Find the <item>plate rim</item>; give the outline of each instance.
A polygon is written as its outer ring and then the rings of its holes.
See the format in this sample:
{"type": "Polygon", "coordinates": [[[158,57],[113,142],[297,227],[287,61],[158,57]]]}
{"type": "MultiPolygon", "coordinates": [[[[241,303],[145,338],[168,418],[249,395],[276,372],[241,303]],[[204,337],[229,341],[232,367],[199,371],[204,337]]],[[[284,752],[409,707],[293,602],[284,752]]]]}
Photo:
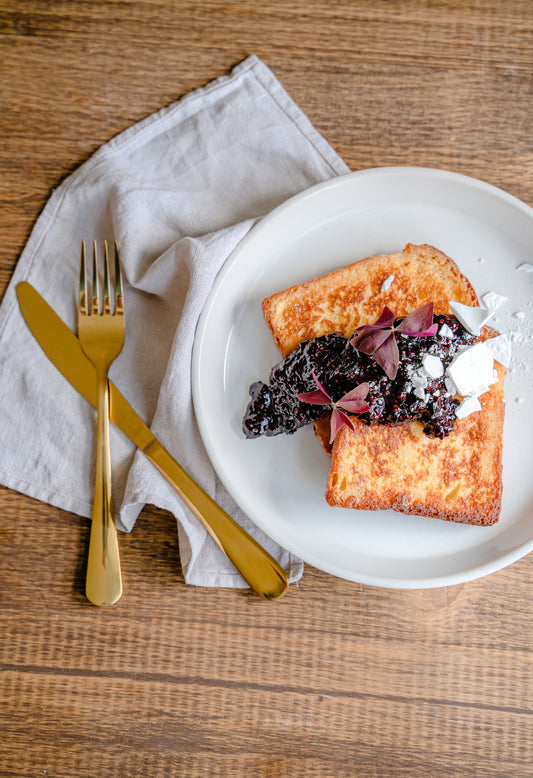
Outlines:
{"type": "MultiPolygon", "coordinates": [[[[273,221],[305,200],[329,189],[336,189],[348,180],[381,177],[396,177],[417,176],[427,181],[438,179],[462,185],[496,197],[516,209],[533,222],[533,208],[519,198],[494,184],[456,171],[420,166],[401,166],[394,165],[369,168],[342,174],[307,188],[286,199],[258,221],[232,251],[221,267],[202,308],[197,324],[194,338],[191,371],[193,406],[202,441],[210,461],[219,479],[239,506],[239,497],[215,464],[217,456],[211,449],[211,442],[203,415],[199,410],[201,406],[199,380],[202,352],[206,336],[211,308],[226,277],[251,242],[255,242],[273,221]]],[[[341,570],[310,553],[303,554],[290,543],[269,531],[268,527],[247,514],[250,521],[274,541],[306,563],[341,579],[379,587],[403,590],[435,588],[463,583],[480,578],[502,569],[524,557],[533,549],[533,536],[527,541],[493,560],[470,566],[465,570],[435,577],[403,578],[391,577],[341,570]]]]}

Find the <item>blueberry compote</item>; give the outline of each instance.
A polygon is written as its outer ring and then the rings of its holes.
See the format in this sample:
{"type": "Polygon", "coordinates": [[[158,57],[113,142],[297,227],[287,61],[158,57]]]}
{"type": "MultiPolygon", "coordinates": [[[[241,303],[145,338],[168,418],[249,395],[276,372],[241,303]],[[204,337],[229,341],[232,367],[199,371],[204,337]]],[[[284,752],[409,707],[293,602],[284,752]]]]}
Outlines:
{"type": "Polygon", "coordinates": [[[369,411],[358,416],[364,422],[390,425],[419,420],[424,426],[424,432],[431,437],[443,438],[452,432],[456,420],[455,412],[458,402],[452,398],[447,390],[444,375],[434,379],[422,372],[422,357],[428,353],[440,358],[444,369],[449,365],[460,346],[472,344],[476,339],[453,316],[435,315],[434,320],[438,325],[437,335],[430,337],[412,337],[395,333],[399,351],[399,367],[395,380],[388,378],[373,357],[360,353],[350,344],[350,340],[337,333],[329,334],[301,343],[298,348],[272,369],[268,385],[258,380],[250,388],[251,398],[243,420],[243,431],[248,438],[294,432],[301,427],[316,420],[325,410],[324,406],[310,405],[300,401],[295,395],[317,389],[312,377],[313,371],[335,402],[357,385],[365,381],[370,385],[366,401],[370,407],[369,411]],[[441,333],[444,324],[452,332],[452,338],[441,333]],[[420,375],[424,375],[426,386],[420,387],[420,375]]]}

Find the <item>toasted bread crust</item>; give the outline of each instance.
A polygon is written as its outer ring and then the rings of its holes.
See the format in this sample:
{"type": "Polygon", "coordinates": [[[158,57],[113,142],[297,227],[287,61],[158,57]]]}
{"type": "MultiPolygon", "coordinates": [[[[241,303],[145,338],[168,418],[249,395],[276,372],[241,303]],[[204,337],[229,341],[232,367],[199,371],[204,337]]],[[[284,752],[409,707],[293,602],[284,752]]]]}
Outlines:
{"type": "Polygon", "coordinates": [[[448,301],[453,300],[469,305],[478,305],[476,293],[468,280],[450,258],[433,246],[408,244],[402,252],[386,255],[380,254],[360,260],[346,267],[276,293],[264,299],[262,303],[263,314],[282,355],[287,356],[300,342],[336,331],[348,336],[360,325],[374,321],[386,305],[400,318],[426,302],[433,301],[435,313],[450,313],[448,301]],[[394,279],[388,289],[382,290],[383,282],[393,274],[394,279]]]}

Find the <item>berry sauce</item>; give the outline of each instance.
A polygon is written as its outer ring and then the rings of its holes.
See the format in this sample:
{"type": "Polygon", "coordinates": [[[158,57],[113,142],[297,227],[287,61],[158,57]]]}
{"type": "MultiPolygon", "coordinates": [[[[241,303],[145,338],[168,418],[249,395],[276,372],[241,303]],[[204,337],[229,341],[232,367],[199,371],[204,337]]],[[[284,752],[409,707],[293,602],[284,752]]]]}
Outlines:
{"type": "Polygon", "coordinates": [[[391,425],[418,420],[423,424],[425,434],[431,437],[443,438],[452,432],[456,418],[455,411],[459,401],[452,398],[446,388],[445,377],[431,378],[425,372],[426,385],[421,388],[419,379],[422,369],[422,359],[427,353],[440,358],[445,372],[460,346],[472,344],[476,339],[453,316],[435,315],[433,321],[439,325],[436,335],[431,337],[412,337],[395,333],[400,356],[398,372],[394,380],[389,379],[374,358],[360,352],[350,344],[350,340],[336,332],[303,342],[282,361],[272,368],[268,384],[258,381],[252,384],[249,391],[251,398],[243,419],[243,431],[247,438],[276,435],[282,433],[291,434],[301,427],[316,420],[326,410],[326,406],[310,405],[299,400],[297,394],[315,390],[314,372],[334,402],[363,381],[370,385],[366,400],[370,410],[357,416],[364,422],[391,425]],[[444,324],[452,331],[452,338],[439,333],[444,324]]]}

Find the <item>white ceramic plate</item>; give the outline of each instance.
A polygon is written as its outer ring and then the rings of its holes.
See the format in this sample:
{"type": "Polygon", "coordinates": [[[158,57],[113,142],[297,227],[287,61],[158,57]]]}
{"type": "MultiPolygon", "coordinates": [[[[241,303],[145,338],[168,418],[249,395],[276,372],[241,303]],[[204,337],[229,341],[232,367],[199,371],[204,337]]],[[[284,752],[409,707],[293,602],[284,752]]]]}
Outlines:
{"type": "Polygon", "coordinates": [[[426,588],[454,584],[485,575],[522,557],[533,548],[533,340],[533,274],[517,268],[533,261],[533,209],[502,190],[462,175],[433,169],[403,167],[373,169],[350,174],[314,187],[290,199],[267,216],[245,238],[221,270],[198,325],[193,362],[193,389],[195,409],[205,446],[222,482],[242,509],[272,538],[311,565],[345,579],[392,588],[426,588]],[[506,378],[506,414],[504,436],[504,496],[500,522],[489,528],[467,526],[386,511],[367,512],[328,507],[324,497],[329,462],[309,426],[290,436],[245,440],[240,422],[247,405],[249,384],[258,379],[267,380],[271,367],[281,359],[262,316],[260,302],[269,294],[373,254],[399,251],[408,243],[431,243],[453,258],[474,285],[479,297],[492,290],[508,297],[493,322],[500,331],[514,332],[513,367],[506,378]]]}

